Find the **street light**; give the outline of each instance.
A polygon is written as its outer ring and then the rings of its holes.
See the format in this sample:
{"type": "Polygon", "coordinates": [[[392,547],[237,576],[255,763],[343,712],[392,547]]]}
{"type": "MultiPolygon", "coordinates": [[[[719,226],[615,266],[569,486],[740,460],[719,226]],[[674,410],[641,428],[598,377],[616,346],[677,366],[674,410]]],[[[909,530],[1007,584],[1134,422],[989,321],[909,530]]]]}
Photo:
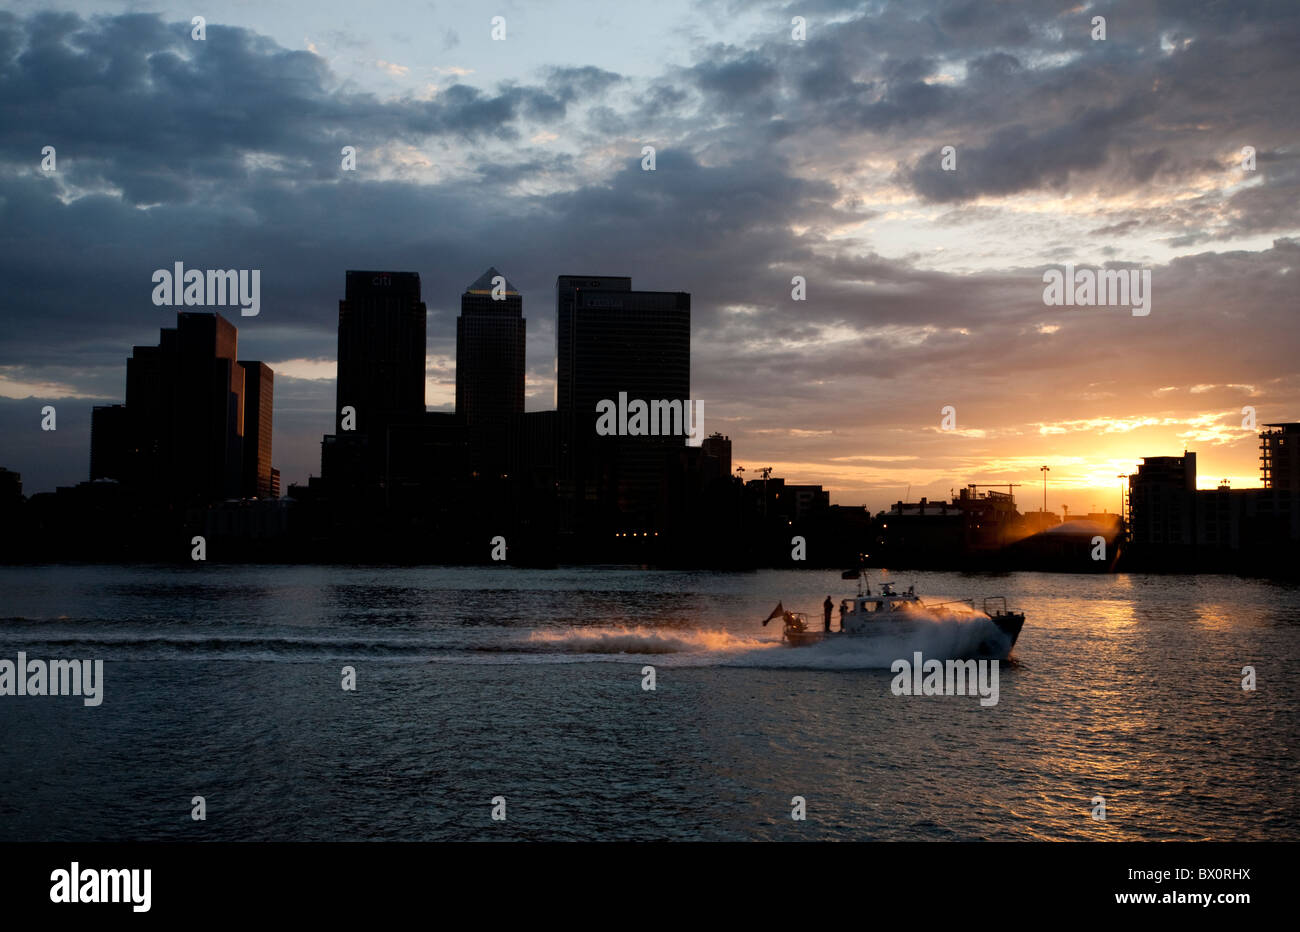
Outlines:
{"type": "MultiPolygon", "coordinates": [[[[1124,517],[1124,482],[1121,480],[1120,489],[1120,504],[1119,515],[1122,522],[1124,517]]],[[[1128,476],[1124,474],[1118,474],[1117,477],[1122,480],[1127,480],[1128,476]]]]}
{"type": "Polygon", "coordinates": [[[1043,474],[1043,485],[1044,489],[1043,496],[1043,511],[1045,515],[1047,511],[1047,474],[1050,470],[1050,467],[1043,465],[1040,469],[1043,474]]]}

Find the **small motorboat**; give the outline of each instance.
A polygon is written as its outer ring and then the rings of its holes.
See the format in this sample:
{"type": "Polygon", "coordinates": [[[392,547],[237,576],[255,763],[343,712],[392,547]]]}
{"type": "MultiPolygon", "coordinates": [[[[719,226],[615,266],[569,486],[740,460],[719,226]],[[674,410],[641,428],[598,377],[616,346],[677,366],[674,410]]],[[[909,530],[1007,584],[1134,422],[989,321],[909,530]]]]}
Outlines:
{"type": "MultiPolygon", "coordinates": [[[[882,582],[874,594],[863,573],[859,577],[858,593],[851,599],[842,599],[839,606],[839,630],[831,630],[828,624],[820,627],[810,623],[806,612],[785,609],[781,602],[763,622],[764,626],[777,617],[783,621],[783,640],[791,646],[806,646],[842,638],[869,637],[882,634],[905,635],[908,629],[931,622],[916,616],[922,612],[956,603],[948,602],[926,605],[911,586],[903,593],[896,592],[893,582],[882,582]]],[[[1025,621],[1025,614],[1009,610],[1004,597],[984,598],[982,611],[966,623],[988,624],[988,634],[971,651],[969,656],[1004,659],[1014,647],[1025,621]]],[[[975,610],[974,599],[955,600],[975,610]]]]}

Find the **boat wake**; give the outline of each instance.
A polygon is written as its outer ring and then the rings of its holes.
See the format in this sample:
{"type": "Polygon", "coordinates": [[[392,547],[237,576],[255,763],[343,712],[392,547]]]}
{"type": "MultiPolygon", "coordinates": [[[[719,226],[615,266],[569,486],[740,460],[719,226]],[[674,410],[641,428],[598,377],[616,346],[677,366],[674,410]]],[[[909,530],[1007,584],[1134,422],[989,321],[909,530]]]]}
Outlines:
{"type": "Polygon", "coordinates": [[[945,608],[899,611],[899,620],[882,621],[872,634],[794,648],[784,645],[777,629],[747,635],[720,628],[607,624],[525,629],[493,626],[464,630],[387,632],[251,632],[232,629],[192,632],[94,624],[20,625],[17,630],[0,630],[0,657],[24,649],[31,656],[99,656],[111,661],[236,660],[263,662],[312,662],[374,659],[385,662],[519,664],[614,662],[701,667],[712,666],[805,669],[886,669],[897,659],[910,659],[917,650],[927,658],[946,659],[963,656],[1005,637],[982,613],[963,612],[959,605],[953,611],[945,608]]]}
{"type": "Polygon", "coordinates": [[[781,646],[777,639],[738,636],[723,630],[662,629],[637,626],[535,631],[530,634],[526,649],[560,653],[653,655],[658,654],[707,654],[724,655],[744,651],[765,651],[781,646]]]}
{"type": "Polygon", "coordinates": [[[433,662],[502,664],[625,661],[655,658],[657,663],[679,659],[708,665],[733,654],[782,648],[779,638],[739,636],[720,629],[605,625],[523,630],[511,627],[480,627],[473,630],[415,631],[377,635],[367,633],[237,633],[228,630],[194,633],[148,630],[107,630],[102,626],[40,630],[33,627],[28,635],[11,639],[0,629],[0,658],[25,649],[31,656],[92,654],[113,661],[215,660],[301,662],[365,660],[418,663],[433,662]]]}

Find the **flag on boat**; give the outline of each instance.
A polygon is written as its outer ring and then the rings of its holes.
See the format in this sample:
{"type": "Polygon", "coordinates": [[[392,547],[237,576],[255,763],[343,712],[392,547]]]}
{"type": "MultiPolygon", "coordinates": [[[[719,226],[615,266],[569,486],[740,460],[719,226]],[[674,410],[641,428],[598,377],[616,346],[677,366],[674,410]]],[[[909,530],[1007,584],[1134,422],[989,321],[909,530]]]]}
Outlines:
{"type": "Polygon", "coordinates": [[[775,618],[783,618],[785,613],[782,602],[778,602],[777,606],[767,618],[763,620],[762,624],[765,626],[770,621],[775,618]]]}

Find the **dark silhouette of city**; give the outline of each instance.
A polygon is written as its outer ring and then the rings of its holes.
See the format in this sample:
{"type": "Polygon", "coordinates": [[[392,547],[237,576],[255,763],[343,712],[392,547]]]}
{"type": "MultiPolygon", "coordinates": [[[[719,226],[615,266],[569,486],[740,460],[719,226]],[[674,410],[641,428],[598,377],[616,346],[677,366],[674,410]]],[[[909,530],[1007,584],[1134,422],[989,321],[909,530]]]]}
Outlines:
{"type": "Polygon", "coordinates": [[[237,328],[218,313],[180,312],[155,346],[135,346],[127,362],[125,403],[93,408],[89,481],[24,499],[20,475],[0,468],[0,513],[5,519],[4,560],[195,560],[200,538],[202,559],[271,562],[495,563],[538,566],[597,563],[728,568],[897,566],[1112,571],[1124,569],[1293,573],[1300,540],[1300,423],[1270,424],[1260,433],[1262,488],[1197,490],[1196,455],[1149,457],[1128,480],[1126,513],[1058,516],[1045,510],[1019,512],[1012,491],[967,486],[945,501],[903,502],[872,515],[863,507],[833,506],[822,486],[789,483],[766,470],[747,481],[732,473],[731,439],[702,429],[703,402],[690,396],[691,294],[634,290],[628,276],[562,275],[556,279],[556,408],[524,411],[525,325],[523,295],[493,266],[464,290],[457,330],[455,413],[425,410],[426,311],[418,273],[349,269],[339,305],[336,398],[333,431],[321,438],[321,474],[281,492],[279,472],[272,465],[273,371],[261,361],[239,360],[237,328]]]}

